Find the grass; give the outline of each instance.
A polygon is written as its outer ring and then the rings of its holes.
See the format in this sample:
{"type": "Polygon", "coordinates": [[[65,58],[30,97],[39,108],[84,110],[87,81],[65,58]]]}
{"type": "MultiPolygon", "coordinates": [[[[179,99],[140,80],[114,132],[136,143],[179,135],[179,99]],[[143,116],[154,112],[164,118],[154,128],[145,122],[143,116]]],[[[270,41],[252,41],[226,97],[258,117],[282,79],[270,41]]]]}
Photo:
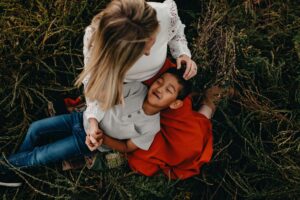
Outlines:
{"type": "MultiPolygon", "coordinates": [[[[300,117],[300,7],[296,1],[240,0],[213,0],[200,2],[193,0],[188,2],[178,1],[180,15],[187,27],[186,32],[194,59],[201,69],[193,82],[198,91],[215,83],[232,84],[237,90],[237,95],[233,100],[221,104],[213,119],[214,131],[214,153],[212,162],[202,168],[201,174],[185,181],[170,181],[161,175],[149,178],[134,174],[125,166],[121,168],[103,172],[94,172],[86,169],[67,172],[61,171],[59,166],[41,168],[33,173],[22,174],[28,183],[20,189],[0,190],[0,196],[4,199],[169,199],[297,199],[300,195],[300,117]]],[[[105,5],[105,1],[92,1],[34,0],[30,1],[2,0],[0,4],[0,50],[1,54],[0,61],[0,119],[1,123],[0,150],[7,155],[15,151],[26,133],[28,126],[32,121],[46,117],[45,107],[59,96],[79,95],[80,91],[72,86],[75,78],[83,66],[82,47],[83,31],[94,15],[105,5]]]]}

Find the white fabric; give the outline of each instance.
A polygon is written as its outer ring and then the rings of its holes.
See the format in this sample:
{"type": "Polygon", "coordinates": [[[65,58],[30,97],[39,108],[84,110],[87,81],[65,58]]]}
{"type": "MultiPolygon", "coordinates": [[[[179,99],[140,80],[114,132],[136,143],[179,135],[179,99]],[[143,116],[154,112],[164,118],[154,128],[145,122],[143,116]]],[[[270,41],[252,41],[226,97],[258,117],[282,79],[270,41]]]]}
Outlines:
{"type": "MultiPolygon", "coordinates": [[[[99,122],[101,121],[104,116],[105,112],[104,111],[100,109],[99,102],[97,100],[91,101],[89,98],[85,97],[87,107],[84,113],[83,114],[86,119],[94,118],[99,122]]],[[[86,88],[89,78],[89,76],[87,76],[83,81],[84,89],[86,88]]]]}
{"type": "MultiPolygon", "coordinates": [[[[101,129],[109,136],[120,140],[129,139],[138,147],[144,150],[148,150],[153,141],[156,134],[160,129],[160,114],[158,113],[151,115],[146,115],[142,108],[144,100],[147,94],[147,87],[140,82],[132,82],[130,83],[124,84],[124,106],[120,104],[115,106],[103,113],[103,117],[99,124],[101,129]]],[[[84,112],[83,119],[83,124],[86,133],[88,131],[89,127],[88,119],[85,110],[84,112]]],[[[104,152],[108,149],[102,146],[97,149],[104,152]]]]}
{"type": "MultiPolygon", "coordinates": [[[[142,81],[147,80],[154,76],[160,69],[163,65],[166,59],[167,53],[167,47],[169,46],[172,56],[176,58],[184,54],[191,57],[191,54],[187,44],[186,38],[184,32],[185,25],[181,21],[178,14],[176,3],[172,0],[167,0],[162,3],[150,2],[149,3],[157,12],[158,20],[160,24],[160,32],[159,32],[155,43],[152,48],[149,56],[142,56],[133,66],[126,75],[124,82],[142,81]]],[[[88,62],[91,53],[90,51],[92,44],[90,42],[92,36],[95,30],[89,25],[85,30],[85,34],[84,36],[83,43],[84,65],[88,62]]],[[[87,116],[96,118],[97,120],[100,119],[102,114],[99,110],[99,106],[96,106],[96,102],[91,102],[87,100],[87,116]]],[[[84,80],[84,84],[86,85],[89,77],[84,80]]]]}

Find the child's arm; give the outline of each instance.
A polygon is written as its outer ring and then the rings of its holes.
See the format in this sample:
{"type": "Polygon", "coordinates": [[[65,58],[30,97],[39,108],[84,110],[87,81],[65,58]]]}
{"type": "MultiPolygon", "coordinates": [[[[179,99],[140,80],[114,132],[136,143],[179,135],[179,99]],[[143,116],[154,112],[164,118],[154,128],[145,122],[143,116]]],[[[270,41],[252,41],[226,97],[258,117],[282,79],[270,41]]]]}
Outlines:
{"type": "Polygon", "coordinates": [[[132,139],[124,140],[119,140],[111,137],[104,134],[103,135],[102,140],[103,138],[103,144],[104,144],[110,147],[110,148],[119,152],[125,153],[134,151],[138,149],[138,147],[130,140],[132,139]]]}
{"type": "Polygon", "coordinates": [[[95,136],[89,135],[91,136],[86,136],[86,140],[85,142],[88,147],[91,151],[93,151],[100,147],[103,144],[107,145],[110,148],[117,151],[124,153],[131,152],[136,150],[140,147],[138,147],[130,140],[132,139],[125,140],[121,140],[113,138],[104,134],[103,133],[102,131],[95,136]]]}

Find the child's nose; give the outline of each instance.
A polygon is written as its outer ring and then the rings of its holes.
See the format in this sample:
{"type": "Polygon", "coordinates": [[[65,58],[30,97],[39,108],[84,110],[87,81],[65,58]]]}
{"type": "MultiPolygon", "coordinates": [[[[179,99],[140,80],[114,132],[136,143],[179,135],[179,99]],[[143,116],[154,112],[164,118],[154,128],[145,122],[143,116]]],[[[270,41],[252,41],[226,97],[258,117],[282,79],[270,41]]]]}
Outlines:
{"type": "Polygon", "coordinates": [[[157,91],[160,92],[162,91],[163,87],[161,86],[157,88],[157,91]]]}

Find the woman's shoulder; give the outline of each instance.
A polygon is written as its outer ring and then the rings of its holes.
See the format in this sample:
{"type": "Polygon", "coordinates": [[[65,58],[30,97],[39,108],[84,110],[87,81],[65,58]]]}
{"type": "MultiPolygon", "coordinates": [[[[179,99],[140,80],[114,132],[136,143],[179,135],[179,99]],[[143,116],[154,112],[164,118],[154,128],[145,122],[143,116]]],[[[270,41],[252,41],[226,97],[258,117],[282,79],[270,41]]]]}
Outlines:
{"type": "Polygon", "coordinates": [[[85,31],[83,39],[83,51],[84,59],[84,63],[85,65],[88,61],[90,57],[90,50],[92,46],[91,40],[93,35],[95,31],[95,29],[91,26],[93,25],[90,25],[85,28],[85,31]]]}
{"type": "Polygon", "coordinates": [[[160,21],[161,28],[166,29],[162,31],[164,32],[163,33],[168,35],[168,40],[169,40],[174,37],[174,36],[177,32],[178,27],[178,23],[180,20],[178,14],[177,6],[174,0],[166,0],[162,3],[153,2],[149,2],[152,7],[157,11],[157,16],[159,23],[160,21]]]}
{"type": "Polygon", "coordinates": [[[90,38],[93,34],[95,32],[95,28],[91,25],[93,24],[88,25],[85,29],[85,35],[86,39],[90,39],[90,38]]]}
{"type": "Polygon", "coordinates": [[[165,1],[161,3],[159,2],[148,2],[148,4],[149,4],[155,9],[159,12],[160,11],[164,11],[164,13],[170,14],[175,11],[176,13],[177,11],[177,6],[175,1],[173,0],[165,0],[165,1]]]}
{"type": "Polygon", "coordinates": [[[179,17],[178,14],[177,6],[174,0],[165,0],[165,1],[161,3],[155,2],[148,2],[157,12],[157,16],[160,23],[163,22],[167,23],[168,25],[168,27],[172,27],[176,25],[177,22],[179,17]]]}

